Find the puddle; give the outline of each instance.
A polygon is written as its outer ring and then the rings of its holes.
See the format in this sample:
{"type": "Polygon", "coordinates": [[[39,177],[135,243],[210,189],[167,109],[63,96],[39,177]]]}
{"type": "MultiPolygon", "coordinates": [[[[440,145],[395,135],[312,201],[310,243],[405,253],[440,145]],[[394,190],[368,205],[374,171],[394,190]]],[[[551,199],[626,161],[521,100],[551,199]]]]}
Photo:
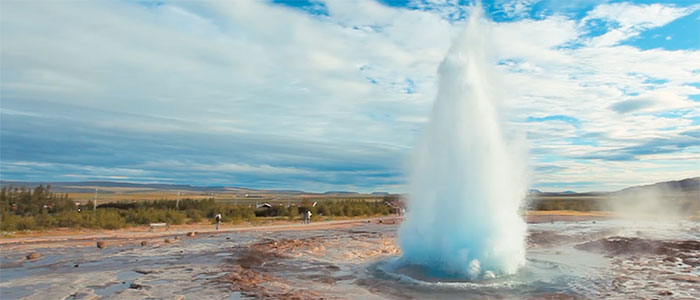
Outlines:
{"type": "Polygon", "coordinates": [[[143,274],[134,271],[128,270],[126,271],[120,271],[117,275],[117,280],[120,281],[126,281],[135,279],[143,275],[143,274]]]}
{"type": "Polygon", "coordinates": [[[102,287],[104,286],[88,286],[88,288],[90,288],[94,290],[96,294],[100,296],[101,297],[105,297],[113,295],[123,290],[128,289],[131,283],[132,282],[124,282],[122,283],[121,281],[102,287]]]}
{"type": "Polygon", "coordinates": [[[241,292],[237,291],[235,292],[234,292],[228,297],[224,299],[227,300],[239,300],[252,299],[256,299],[252,297],[248,297],[242,294],[241,292]]]}
{"type": "Polygon", "coordinates": [[[18,299],[24,297],[29,296],[40,290],[50,287],[50,284],[46,283],[38,283],[40,284],[27,285],[12,287],[4,287],[0,288],[0,299],[18,299]]]}

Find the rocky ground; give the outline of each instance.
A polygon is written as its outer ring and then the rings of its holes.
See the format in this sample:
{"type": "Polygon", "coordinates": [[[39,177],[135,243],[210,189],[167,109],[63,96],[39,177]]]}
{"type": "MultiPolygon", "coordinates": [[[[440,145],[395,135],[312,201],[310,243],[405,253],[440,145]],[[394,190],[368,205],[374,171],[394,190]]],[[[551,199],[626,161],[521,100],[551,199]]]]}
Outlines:
{"type": "Polygon", "coordinates": [[[385,265],[400,254],[396,241],[399,219],[390,218],[307,225],[295,225],[191,234],[184,232],[143,236],[53,241],[5,242],[0,250],[0,299],[342,299],[422,299],[431,298],[454,299],[580,299],[599,298],[622,299],[700,299],[700,222],[632,224],[596,218],[582,220],[578,215],[574,221],[562,221],[563,217],[530,219],[528,242],[528,263],[518,276],[487,283],[459,282],[418,282],[387,271],[385,265]],[[104,241],[103,249],[97,247],[97,240],[104,241]]]}
{"type": "Polygon", "coordinates": [[[332,290],[337,278],[324,275],[323,269],[334,271],[341,270],[331,262],[340,261],[349,264],[360,262],[381,255],[390,255],[398,253],[392,237],[358,232],[354,228],[368,225],[382,227],[399,223],[393,218],[328,222],[305,225],[268,226],[226,231],[155,233],[150,236],[139,235],[103,237],[92,240],[80,239],[33,238],[28,241],[5,241],[0,250],[0,292],[3,299],[142,299],[146,298],[167,299],[234,299],[244,297],[291,299],[328,298],[317,291],[318,287],[297,288],[296,280],[318,281],[332,290]],[[333,251],[334,247],[350,251],[333,251]],[[295,276],[302,267],[302,276],[295,276]]]}

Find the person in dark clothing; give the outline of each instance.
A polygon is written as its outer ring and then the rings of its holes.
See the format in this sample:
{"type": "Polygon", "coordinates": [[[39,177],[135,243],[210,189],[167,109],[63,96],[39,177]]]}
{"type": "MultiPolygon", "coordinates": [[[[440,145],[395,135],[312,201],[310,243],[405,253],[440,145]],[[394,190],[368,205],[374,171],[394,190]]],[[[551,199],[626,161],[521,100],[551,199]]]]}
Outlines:
{"type": "Polygon", "coordinates": [[[219,229],[221,222],[221,214],[217,214],[215,217],[216,225],[216,230],[220,230],[219,229]]]}

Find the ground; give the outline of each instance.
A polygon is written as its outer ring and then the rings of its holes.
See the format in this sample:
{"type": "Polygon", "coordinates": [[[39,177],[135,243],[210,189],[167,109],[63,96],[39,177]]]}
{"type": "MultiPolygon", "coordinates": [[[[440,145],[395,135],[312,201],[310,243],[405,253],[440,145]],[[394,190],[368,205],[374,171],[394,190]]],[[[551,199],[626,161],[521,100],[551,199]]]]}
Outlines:
{"type": "Polygon", "coordinates": [[[217,231],[208,226],[171,229],[167,232],[149,232],[141,230],[127,230],[64,235],[60,237],[27,236],[1,240],[0,291],[2,299],[140,299],[147,298],[170,299],[244,299],[248,298],[281,299],[420,299],[433,298],[454,299],[576,299],[599,298],[628,299],[700,299],[700,223],[693,221],[634,222],[614,220],[599,214],[550,213],[529,215],[528,262],[518,275],[486,282],[431,282],[416,280],[398,272],[394,265],[401,252],[396,244],[397,230],[401,219],[396,217],[326,222],[308,225],[282,224],[258,227],[230,227],[217,231]],[[28,260],[25,256],[31,252],[40,252],[41,258],[28,260]],[[96,240],[105,241],[106,248],[97,249],[96,240]],[[186,234],[196,231],[193,237],[186,234]]]}

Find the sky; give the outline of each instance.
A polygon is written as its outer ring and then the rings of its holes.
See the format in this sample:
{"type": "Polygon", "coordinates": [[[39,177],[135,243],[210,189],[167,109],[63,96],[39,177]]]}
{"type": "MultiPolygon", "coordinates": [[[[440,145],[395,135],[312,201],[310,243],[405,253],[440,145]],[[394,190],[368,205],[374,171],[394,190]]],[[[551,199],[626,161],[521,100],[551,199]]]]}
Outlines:
{"type": "MultiPolygon", "coordinates": [[[[0,1],[0,176],[2,180],[39,181],[72,181],[103,180],[322,191],[404,192],[412,148],[425,126],[437,91],[437,68],[453,40],[463,28],[472,6],[463,1],[280,0],[272,1],[0,1]]],[[[491,57],[500,81],[505,127],[528,137],[532,187],[544,191],[609,191],[635,185],[700,176],[700,1],[483,0],[483,5],[490,22],[491,57]]]]}

